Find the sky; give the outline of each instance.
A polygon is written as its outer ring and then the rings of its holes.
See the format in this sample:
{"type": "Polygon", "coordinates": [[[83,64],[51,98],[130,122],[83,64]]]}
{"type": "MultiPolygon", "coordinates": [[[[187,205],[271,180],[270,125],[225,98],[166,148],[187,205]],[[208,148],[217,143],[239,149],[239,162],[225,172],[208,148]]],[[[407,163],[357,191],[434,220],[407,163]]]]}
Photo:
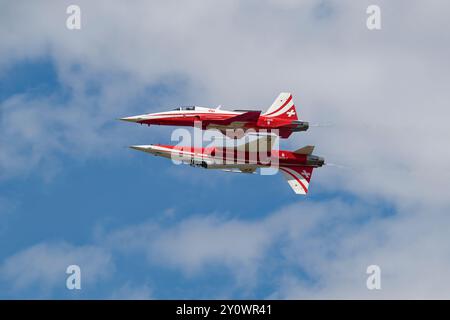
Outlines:
{"type": "Polygon", "coordinates": [[[324,299],[450,298],[450,153],[449,149],[450,53],[450,4],[444,1],[353,1],[321,0],[205,1],[105,1],[16,1],[0,0],[0,299],[324,299]],[[294,150],[309,144],[316,145],[315,153],[338,165],[315,169],[307,197],[295,195],[281,175],[241,175],[176,165],[164,159],[128,149],[128,145],[162,143],[170,144],[171,127],[146,127],[118,121],[120,117],[167,110],[180,105],[222,106],[226,108],[266,110],[280,92],[292,92],[300,119],[321,125],[281,141],[281,148],[294,150]],[[66,267],[72,264],[80,265],[82,290],[66,289],[66,267]],[[66,8],[73,3],[81,8],[81,30],[68,30],[66,8]],[[381,30],[368,30],[366,7],[374,4],[381,8],[381,30]],[[367,267],[371,265],[381,267],[381,290],[367,290],[367,267]]]}

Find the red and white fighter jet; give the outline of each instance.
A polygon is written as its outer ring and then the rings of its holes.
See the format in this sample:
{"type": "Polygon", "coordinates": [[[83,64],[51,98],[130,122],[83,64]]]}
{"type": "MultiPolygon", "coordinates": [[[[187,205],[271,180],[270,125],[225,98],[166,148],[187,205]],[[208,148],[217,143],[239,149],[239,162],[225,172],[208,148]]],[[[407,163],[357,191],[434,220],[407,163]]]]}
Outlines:
{"type": "Polygon", "coordinates": [[[307,146],[295,151],[277,150],[272,150],[273,140],[265,136],[256,140],[240,146],[231,148],[219,147],[194,147],[163,145],[158,144],[152,145],[141,145],[131,146],[131,148],[184,163],[208,169],[221,169],[226,171],[248,173],[253,173],[259,168],[264,168],[271,167],[275,163],[277,168],[281,171],[289,184],[296,194],[300,194],[305,195],[308,191],[312,173],[314,168],[320,167],[325,164],[324,158],[312,155],[314,146],[307,146]],[[261,152],[261,146],[269,146],[265,149],[270,150],[270,164],[267,160],[266,151],[261,152]]]}
{"type": "Polygon", "coordinates": [[[196,122],[201,122],[202,130],[211,129],[217,129],[226,135],[236,137],[229,129],[252,129],[258,132],[262,130],[267,131],[278,130],[278,135],[282,138],[287,138],[294,132],[305,131],[309,128],[309,123],[304,121],[299,121],[297,113],[292,97],[292,93],[281,93],[266,112],[261,114],[262,111],[246,110],[237,110],[229,111],[220,109],[220,107],[214,108],[195,106],[183,107],[179,107],[171,111],[147,114],[122,118],[120,120],[150,125],[194,126],[196,122]]]}

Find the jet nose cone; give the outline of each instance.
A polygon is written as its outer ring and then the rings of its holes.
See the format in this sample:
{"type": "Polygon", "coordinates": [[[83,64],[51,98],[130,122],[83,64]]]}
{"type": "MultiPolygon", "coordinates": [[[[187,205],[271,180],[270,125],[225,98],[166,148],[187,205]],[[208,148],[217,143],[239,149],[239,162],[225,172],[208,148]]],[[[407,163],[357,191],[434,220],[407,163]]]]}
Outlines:
{"type": "Polygon", "coordinates": [[[142,116],[130,116],[132,117],[127,117],[121,118],[118,120],[130,122],[134,122],[136,123],[141,121],[144,120],[142,116]]]}
{"type": "Polygon", "coordinates": [[[152,149],[152,146],[150,145],[133,145],[135,146],[130,146],[130,148],[135,150],[147,152],[152,149]]]}

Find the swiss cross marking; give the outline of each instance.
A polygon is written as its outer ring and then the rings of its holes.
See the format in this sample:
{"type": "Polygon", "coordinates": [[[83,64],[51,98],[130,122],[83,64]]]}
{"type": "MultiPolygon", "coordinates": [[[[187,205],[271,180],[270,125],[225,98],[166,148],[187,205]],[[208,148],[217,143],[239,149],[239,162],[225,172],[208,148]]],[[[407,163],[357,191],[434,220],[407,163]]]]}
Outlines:
{"type": "Polygon", "coordinates": [[[303,170],[301,173],[304,177],[309,178],[310,174],[309,172],[306,172],[306,170],[303,170]]]}

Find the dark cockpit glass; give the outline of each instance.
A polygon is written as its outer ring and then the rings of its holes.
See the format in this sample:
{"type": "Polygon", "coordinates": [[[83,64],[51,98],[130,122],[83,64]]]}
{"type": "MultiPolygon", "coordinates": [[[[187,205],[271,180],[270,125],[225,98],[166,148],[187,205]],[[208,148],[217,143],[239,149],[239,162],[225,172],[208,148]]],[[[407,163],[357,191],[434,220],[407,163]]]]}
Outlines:
{"type": "Polygon", "coordinates": [[[183,107],[178,107],[174,109],[176,111],[189,110],[193,111],[191,110],[195,110],[195,106],[181,106],[183,107]]]}

